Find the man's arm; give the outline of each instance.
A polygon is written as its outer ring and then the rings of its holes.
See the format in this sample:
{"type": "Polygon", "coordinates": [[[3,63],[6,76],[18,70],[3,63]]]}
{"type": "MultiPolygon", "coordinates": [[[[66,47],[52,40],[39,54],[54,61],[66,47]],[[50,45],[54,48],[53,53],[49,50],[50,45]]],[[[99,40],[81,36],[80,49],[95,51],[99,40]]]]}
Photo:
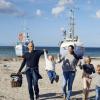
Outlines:
{"type": "Polygon", "coordinates": [[[39,57],[44,54],[44,50],[36,50],[37,54],[39,57]]]}
{"type": "Polygon", "coordinates": [[[19,67],[18,73],[20,73],[24,67],[26,63],[26,59],[24,58],[23,57],[23,61],[20,68],[19,67]]]}

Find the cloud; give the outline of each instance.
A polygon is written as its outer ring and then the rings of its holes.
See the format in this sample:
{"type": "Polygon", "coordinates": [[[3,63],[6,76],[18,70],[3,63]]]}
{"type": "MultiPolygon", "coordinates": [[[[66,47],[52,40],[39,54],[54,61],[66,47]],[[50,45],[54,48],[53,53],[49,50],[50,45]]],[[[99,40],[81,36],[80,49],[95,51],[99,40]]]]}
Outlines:
{"type": "Polygon", "coordinates": [[[99,9],[96,13],[96,18],[100,19],[100,11],[99,9]]]}
{"type": "Polygon", "coordinates": [[[64,11],[65,7],[63,6],[59,6],[52,9],[52,14],[56,16],[60,14],[60,13],[64,11]]]}
{"type": "Polygon", "coordinates": [[[75,3],[72,1],[74,0],[59,0],[56,6],[57,7],[52,8],[52,14],[56,16],[57,16],[62,13],[65,9],[65,6],[68,5],[75,3]]]}
{"type": "Polygon", "coordinates": [[[36,10],[36,15],[38,16],[42,16],[43,14],[43,12],[39,9],[36,10]]]}
{"type": "Polygon", "coordinates": [[[25,14],[23,12],[17,9],[13,3],[6,0],[0,0],[0,13],[3,14],[8,14],[18,16],[23,16],[25,14]]]}
{"type": "Polygon", "coordinates": [[[73,0],[59,0],[58,4],[59,6],[63,6],[67,4],[72,4],[73,2],[73,0]]]}
{"type": "Polygon", "coordinates": [[[13,4],[12,3],[5,0],[0,0],[0,10],[7,10],[12,8],[13,6],[13,4]]]}

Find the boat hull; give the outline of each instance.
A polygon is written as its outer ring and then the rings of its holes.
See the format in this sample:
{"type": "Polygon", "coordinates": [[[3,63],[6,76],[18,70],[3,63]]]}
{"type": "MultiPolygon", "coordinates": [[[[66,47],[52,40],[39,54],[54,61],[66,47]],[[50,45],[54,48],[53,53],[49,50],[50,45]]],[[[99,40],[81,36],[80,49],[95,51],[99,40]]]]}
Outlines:
{"type": "Polygon", "coordinates": [[[20,43],[19,45],[16,45],[15,48],[15,52],[16,56],[22,56],[23,54],[23,47],[20,43]]]}
{"type": "Polygon", "coordinates": [[[81,42],[77,41],[78,42],[65,42],[61,43],[60,48],[60,55],[65,56],[68,52],[68,47],[69,45],[73,45],[74,47],[74,51],[77,55],[77,56],[81,58],[82,57],[83,57],[85,49],[84,48],[83,44],[81,42]]]}

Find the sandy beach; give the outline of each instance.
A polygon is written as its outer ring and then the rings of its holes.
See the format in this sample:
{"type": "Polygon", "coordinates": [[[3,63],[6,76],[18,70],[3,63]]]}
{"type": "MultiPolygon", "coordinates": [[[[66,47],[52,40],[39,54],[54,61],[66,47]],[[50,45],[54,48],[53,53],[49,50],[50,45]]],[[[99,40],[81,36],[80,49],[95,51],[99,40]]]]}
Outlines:
{"type": "MultiPolygon", "coordinates": [[[[26,76],[24,74],[23,77],[23,82],[22,87],[16,88],[12,88],[11,85],[11,79],[10,77],[11,73],[16,73],[18,70],[21,64],[22,60],[16,59],[12,58],[14,59],[0,59],[0,100],[29,100],[29,96],[27,86],[26,76]]],[[[40,72],[43,78],[42,80],[39,80],[40,92],[40,100],[63,100],[62,93],[62,87],[61,89],[62,83],[62,73],[61,64],[57,64],[56,71],[57,73],[60,77],[60,79],[58,83],[54,82],[54,84],[50,84],[50,82],[47,76],[47,74],[45,70],[45,62],[43,58],[41,58],[39,63],[40,67],[40,72]]],[[[78,98],[76,99],[74,100],[82,100],[82,88],[83,84],[82,83],[82,70],[80,70],[77,66],[77,71],[75,80],[73,86],[73,94],[72,98],[78,98]]],[[[95,95],[95,89],[94,91],[95,85],[93,80],[92,82],[90,92],[90,96],[89,94],[90,99],[88,100],[95,100],[93,99],[95,95]]],[[[100,63],[100,59],[93,59],[92,62],[96,68],[96,65],[100,63]]]]}

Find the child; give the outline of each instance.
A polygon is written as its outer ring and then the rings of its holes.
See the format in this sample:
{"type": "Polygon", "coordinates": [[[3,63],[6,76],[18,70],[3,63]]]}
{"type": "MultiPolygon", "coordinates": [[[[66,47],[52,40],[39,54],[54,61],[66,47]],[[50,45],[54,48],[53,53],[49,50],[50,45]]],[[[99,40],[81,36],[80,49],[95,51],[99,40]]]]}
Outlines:
{"type": "Polygon", "coordinates": [[[56,82],[58,82],[59,78],[58,74],[57,76],[55,70],[55,66],[56,62],[54,60],[54,56],[51,55],[47,56],[46,50],[44,50],[44,54],[46,63],[46,68],[45,68],[47,72],[49,78],[51,82],[52,85],[55,79],[56,82]]]}
{"type": "Polygon", "coordinates": [[[88,57],[85,57],[84,62],[85,64],[82,65],[83,72],[82,79],[83,77],[83,82],[84,90],[83,88],[84,98],[83,96],[84,100],[87,100],[89,92],[89,90],[91,83],[91,79],[90,75],[93,73],[95,73],[95,70],[93,64],[91,64],[91,59],[88,55],[88,57]]]}
{"type": "Polygon", "coordinates": [[[96,72],[95,74],[91,75],[91,76],[93,80],[94,82],[95,80],[96,90],[96,99],[94,100],[100,100],[100,65],[97,65],[96,72]]]}

